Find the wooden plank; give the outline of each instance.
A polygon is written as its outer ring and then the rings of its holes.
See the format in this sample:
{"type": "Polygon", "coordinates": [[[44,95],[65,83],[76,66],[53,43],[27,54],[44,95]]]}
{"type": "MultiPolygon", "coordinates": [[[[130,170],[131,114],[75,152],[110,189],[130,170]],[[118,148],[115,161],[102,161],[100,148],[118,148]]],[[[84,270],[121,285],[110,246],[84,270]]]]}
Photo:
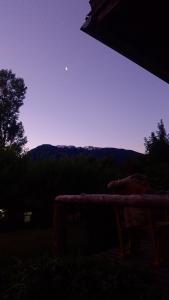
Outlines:
{"type": "Polygon", "coordinates": [[[84,194],[80,195],[61,195],[56,197],[55,199],[55,203],[70,204],[68,203],[75,204],[94,204],[101,205],[99,204],[118,206],[122,206],[143,207],[148,207],[150,208],[161,207],[169,208],[169,194],[144,194],[120,195],[100,194],[84,194]]]}

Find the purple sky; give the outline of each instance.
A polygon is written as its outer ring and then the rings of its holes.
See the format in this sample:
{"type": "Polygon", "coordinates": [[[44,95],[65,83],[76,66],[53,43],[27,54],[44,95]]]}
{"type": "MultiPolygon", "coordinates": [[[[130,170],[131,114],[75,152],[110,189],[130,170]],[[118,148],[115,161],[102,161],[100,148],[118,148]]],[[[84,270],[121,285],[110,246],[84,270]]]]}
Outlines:
{"type": "Polygon", "coordinates": [[[125,148],[144,152],[144,137],[150,135],[151,131],[156,130],[158,121],[163,118],[167,132],[169,132],[169,85],[122,56],[80,31],[80,27],[83,23],[86,15],[90,9],[88,0],[0,0],[1,7],[0,14],[0,35],[1,39],[0,54],[0,68],[11,69],[19,77],[23,77],[28,88],[27,94],[24,105],[21,111],[21,117],[28,140],[28,148],[30,149],[44,143],[83,146],[93,145],[93,146],[125,148]],[[64,70],[67,65],[68,71],[64,70]]]}

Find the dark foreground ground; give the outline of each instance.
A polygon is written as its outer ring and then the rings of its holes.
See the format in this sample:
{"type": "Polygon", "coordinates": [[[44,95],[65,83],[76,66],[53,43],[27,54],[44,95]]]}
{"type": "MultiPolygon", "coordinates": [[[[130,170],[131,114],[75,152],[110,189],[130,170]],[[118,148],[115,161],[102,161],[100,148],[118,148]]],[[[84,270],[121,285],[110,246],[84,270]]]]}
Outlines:
{"type": "Polygon", "coordinates": [[[53,239],[53,232],[51,228],[47,228],[49,229],[26,229],[28,230],[23,229],[15,231],[0,233],[0,261],[5,260],[12,256],[17,256],[22,258],[29,257],[37,257],[42,255],[45,253],[52,253],[53,239]]]}
{"type": "Polygon", "coordinates": [[[5,300],[49,299],[75,299],[86,299],[106,299],[123,300],[121,299],[140,300],[145,299],[165,300],[169,299],[169,282],[167,278],[164,284],[158,283],[158,279],[154,274],[149,264],[145,265],[141,263],[137,263],[139,258],[132,260],[120,261],[113,255],[111,250],[103,254],[86,256],[65,256],[61,258],[55,257],[52,253],[52,229],[27,230],[0,234],[0,299],[5,300]]]}

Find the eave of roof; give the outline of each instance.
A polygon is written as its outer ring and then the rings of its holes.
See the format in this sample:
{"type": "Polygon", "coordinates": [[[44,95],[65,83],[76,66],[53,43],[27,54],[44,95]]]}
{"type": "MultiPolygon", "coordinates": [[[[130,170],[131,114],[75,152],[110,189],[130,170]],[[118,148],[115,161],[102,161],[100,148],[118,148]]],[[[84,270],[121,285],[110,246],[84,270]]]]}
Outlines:
{"type": "Polygon", "coordinates": [[[167,11],[167,5],[164,1],[157,3],[151,0],[148,1],[144,0],[140,1],[128,0],[109,0],[103,1],[101,5],[94,6],[88,15],[85,22],[80,29],[123,55],[149,71],[160,78],[169,83],[169,48],[168,41],[169,31],[167,11]]]}

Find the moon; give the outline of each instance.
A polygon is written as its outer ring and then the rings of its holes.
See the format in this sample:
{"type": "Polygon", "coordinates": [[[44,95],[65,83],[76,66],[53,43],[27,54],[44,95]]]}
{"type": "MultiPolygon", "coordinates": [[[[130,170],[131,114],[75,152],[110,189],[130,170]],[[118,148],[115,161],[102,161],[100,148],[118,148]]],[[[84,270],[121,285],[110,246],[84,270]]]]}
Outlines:
{"type": "Polygon", "coordinates": [[[68,71],[68,67],[66,65],[65,69],[66,73],[68,71]]]}

